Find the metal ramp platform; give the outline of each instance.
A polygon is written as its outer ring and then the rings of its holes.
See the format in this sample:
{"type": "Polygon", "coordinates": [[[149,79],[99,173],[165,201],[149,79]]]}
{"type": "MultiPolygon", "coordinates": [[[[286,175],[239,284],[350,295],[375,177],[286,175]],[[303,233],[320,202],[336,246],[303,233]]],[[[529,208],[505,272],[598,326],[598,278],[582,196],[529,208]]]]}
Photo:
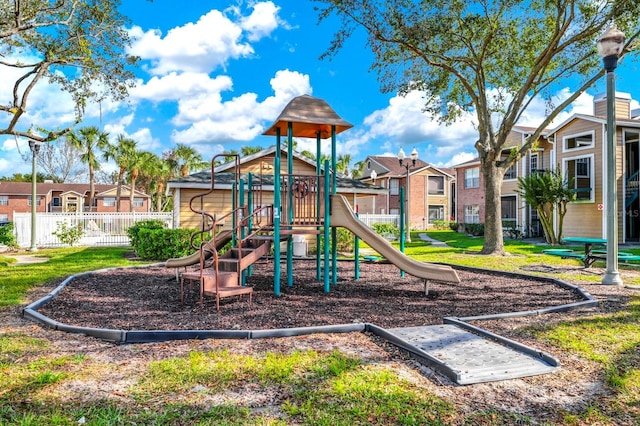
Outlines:
{"type": "Polygon", "coordinates": [[[478,334],[453,324],[386,329],[392,342],[406,350],[455,382],[461,385],[517,378],[549,373],[559,368],[559,363],[555,358],[504,338],[485,332],[478,334]]]}

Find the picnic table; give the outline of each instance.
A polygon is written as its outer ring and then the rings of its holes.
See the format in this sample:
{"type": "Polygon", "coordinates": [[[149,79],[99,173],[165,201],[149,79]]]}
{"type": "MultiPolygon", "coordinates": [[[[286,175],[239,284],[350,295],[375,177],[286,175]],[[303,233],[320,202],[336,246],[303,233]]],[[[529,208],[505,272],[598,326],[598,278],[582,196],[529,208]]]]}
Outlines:
{"type": "MultiPolygon", "coordinates": [[[[568,243],[573,243],[584,244],[584,251],[582,252],[569,249],[549,249],[543,250],[543,253],[564,258],[575,258],[581,260],[586,268],[591,267],[596,260],[606,260],[606,239],[599,238],[577,237],[567,237],[562,240],[568,243]],[[594,246],[602,246],[604,249],[594,249],[594,246]]],[[[618,260],[621,261],[640,260],[640,256],[627,252],[618,252],[618,260]]]]}

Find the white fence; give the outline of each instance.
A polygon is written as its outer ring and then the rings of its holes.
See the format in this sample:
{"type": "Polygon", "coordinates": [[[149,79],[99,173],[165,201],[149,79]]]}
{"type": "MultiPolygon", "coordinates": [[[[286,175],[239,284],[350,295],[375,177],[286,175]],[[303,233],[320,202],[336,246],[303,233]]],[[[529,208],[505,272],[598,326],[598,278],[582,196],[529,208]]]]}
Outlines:
{"type": "Polygon", "coordinates": [[[380,223],[386,223],[395,224],[398,228],[400,225],[400,216],[396,214],[359,214],[358,218],[368,226],[371,228],[373,224],[380,223]]]}
{"type": "MultiPolygon", "coordinates": [[[[125,246],[131,244],[127,232],[128,228],[139,221],[156,219],[165,222],[168,227],[172,227],[172,213],[137,213],[36,213],[36,244],[37,248],[50,247],[62,247],[63,245],[53,233],[58,227],[58,222],[64,222],[69,227],[78,227],[85,232],[77,245],[82,246],[125,246]]],[[[19,247],[28,249],[31,245],[31,213],[14,213],[13,219],[15,232],[19,247]]]]}

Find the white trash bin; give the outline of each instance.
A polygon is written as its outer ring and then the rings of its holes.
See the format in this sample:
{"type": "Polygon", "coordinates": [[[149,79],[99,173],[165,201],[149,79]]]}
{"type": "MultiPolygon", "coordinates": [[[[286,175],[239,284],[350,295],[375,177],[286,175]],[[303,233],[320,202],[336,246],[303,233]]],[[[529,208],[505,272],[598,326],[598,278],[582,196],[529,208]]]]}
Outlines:
{"type": "Polygon", "coordinates": [[[307,243],[306,239],[304,235],[293,235],[293,256],[298,257],[307,257],[307,243]]]}

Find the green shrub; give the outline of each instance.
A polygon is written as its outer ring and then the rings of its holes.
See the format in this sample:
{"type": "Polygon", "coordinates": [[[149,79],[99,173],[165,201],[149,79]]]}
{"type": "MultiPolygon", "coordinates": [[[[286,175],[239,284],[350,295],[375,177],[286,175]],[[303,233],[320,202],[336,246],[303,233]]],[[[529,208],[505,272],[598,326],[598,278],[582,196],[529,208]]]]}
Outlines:
{"type": "Polygon", "coordinates": [[[461,226],[461,224],[454,221],[450,221],[449,224],[450,229],[454,231],[454,232],[458,232],[461,226]]]}
{"type": "Polygon", "coordinates": [[[399,234],[400,232],[398,226],[394,223],[375,223],[370,227],[378,234],[388,239],[390,237],[399,238],[399,234]]]}
{"type": "MultiPolygon", "coordinates": [[[[338,227],[336,236],[337,238],[337,251],[342,252],[353,252],[354,248],[354,234],[342,227],[338,227]]],[[[325,237],[321,236],[320,241],[320,248],[322,254],[324,250],[324,238],[325,237]]]]}
{"type": "Polygon", "coordinates": [[[484,235],[484,224],[482,223],[465,223],[464,226],[466,233],[467,233],[474,236],[480,236],[484,235]]]}
{"type": "Polygon", "coordinates": [[[191,229],[168,229],[146,228],[142,227],[137,232],[137,244],[134,248],[140,258],[148,260],[157,260],[164,261],[171,258],[186,256],[194,252],[190,245],[190,241],[191,235],[197,230],[191,229]]]}
{"type": "Polygon", "coordinates": [[[14,227],[13,223],[9,223],[2,226],[0,226],[0,243],[10,248],[14,249],[18,247],[16,236],[14,234],[14,227]]]}
{"type": "Polygon", "coordinates": [[[433,225],[434,229],[437,230],[447,230],[451,229],[453,230],[457,230],[457,224],[454,222],[447,220],[434,220],[433,225]],[[452,227],[452,224],[455,224],[455,228],[452,227]]]}
{"type": "Polygon", "coordinates": [[[72,248],[81,239],[84,233],[80,225],[74,226],[70,226],[65,222],[57,222],[57,226],[56,230],[52,234],[58,238],[61,243],[68,245],[72,248]]]}
{"type": "Polygon", "coordinates": [[[130,243],[134,250],[138,251],[138,247],[140,244],[140,238],[139,234],[142,229],[165,229],[165,224],[161,221],[156,219],[154,220],[148,220],[140,221],[131,226],[127,231],[127,233],[130,239],[130,243]]]}

